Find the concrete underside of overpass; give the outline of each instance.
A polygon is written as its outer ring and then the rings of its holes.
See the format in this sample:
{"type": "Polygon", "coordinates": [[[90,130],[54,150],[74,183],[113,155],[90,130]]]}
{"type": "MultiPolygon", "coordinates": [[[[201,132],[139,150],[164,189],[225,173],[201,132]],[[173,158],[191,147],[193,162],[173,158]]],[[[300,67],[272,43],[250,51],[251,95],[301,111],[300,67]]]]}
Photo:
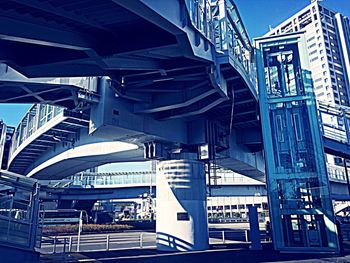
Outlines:
{"type": "MultiPolygon", "coordinates": [[[[106,89],[99,91],[100,99],[99,103],[91,105],[91,115],[88,133],[112,141],[118,140],[128,142],[136,141],[139,146],[148,141],[157,141],[192,147],[205,143],[205,120],[220,122],[224,129],[221,133],[228,137],[232,134],[228,129],[245,135],[248,129],[254,129],[260,134],[257,116],[257,97],[256,90],[241,62],[234,58],[230,58],[227,52],[216,52],[215,42],[195,27],[185,2],[171,1],[107,1],[102,5],[92,1],[83,11],[75,5],[68,11],[60,11],[60,2],[51,6],[50,2],[34,4],[14,2],[10,10],[2,9],[0,33],[7,36],[0,41],[0,47],[7,51],[6,63],[28,77],[111,76],[112,84],[106,89]],[[105,10],[105,16],[100,16],[99,9],[105,10]],[[26,16],[21,15],[23,8],[27,11],[26,16]],[[34,54],[42,54],[39,60],[34,54]],[[228,127],[231,119],[233,122],[232,127],[228,127]],[[19,52],[23,56],[12,56],[19,52]],[[233,107],[232,97],[236,100],[233,107]]],[[[75,172],[104,163],[140,160],[143,156],[142,150],[131,153],[99,154],[83,157],[74,154],[75,149],[66,149],[69,154],[64,155],[62,149],[55,149],[55,156],[49,153],[39,157],[25,169],[24,174],[38,178],[53,177],[62,178],[75,172]]],[[[264,162],[261,155],[252,153],[250,141],[238,144],[233,135],[229,138],[233,143],[228,152],[218,157],[222,165],[244,174],[263,181],[264,162]]],[[[33,90],[32,94],[25,95],[25,100],[43,103],[45,98],[33,90]]],[[[12,83],[4,82],[3,88],[13,91],[12,83]]],[[[31,90],[32,84],[24,88],[31,90]]],[[[244,43],[246,49],[251,43],[244,43]]],[[[22,87],[19,91],[25,94],[22,87]]]]}
{"type": "Polygon", "coordinates": [[[103,153],[99,154],[97,150],[92,154],[88,156],[83,156],[77,157],[73,155],[75,154],[74,150],[67,152],[62,153],[53,158],[46,161],[39,165],[29,172],[28,176],[38,179],[62,179],[69,176],[82,171],[105,164],[119,162],[127,162],[146,161],[143,157],[143,149],[137,149],[135,150],[129,150],[127,151],[104,154],[103,153]]]}

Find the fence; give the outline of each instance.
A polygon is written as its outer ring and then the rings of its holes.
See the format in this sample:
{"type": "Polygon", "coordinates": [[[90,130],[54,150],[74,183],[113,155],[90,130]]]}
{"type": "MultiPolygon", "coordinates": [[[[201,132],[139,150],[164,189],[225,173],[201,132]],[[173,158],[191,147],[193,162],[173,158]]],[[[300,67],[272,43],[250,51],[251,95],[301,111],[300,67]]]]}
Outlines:
{"type": "MultiPolygon", "coordinates": [[[[41,253],[47,254],[79,252],[96,251],[105,251],[122,249],[143,248],[154,248],[156,245],[156,234],[151,232],[124,232],[126,233],[103,234],[86,235],[81,236],[79,241],[78,236],[66,236],[44,237],[42,241],[41,253]]],[[[240,230],[221,230],[209,231],[209,241],[211,245],[216,245],[240,243],[249,243],[249,230],[240,230]]],[[[266,236],[265,231],[261,231],[261,240],[265,240],[266,236]]]]}
{"type": "Polygon", "coordinates": [[[45,254],[66,253],[74,252],[95,251],[104,251],[120,249],[127,248],[144,248],[151,247],[155,246],[155,233],[143,232],[129,232],[127,233],[104,234],[84,235],[79,238],[78,236],[66,236],[44,237],[42,241],[41,252],[45,254]]]}
{"type": "MultiPolygon", "coordinates": [[[[244,230],[219,230],[209,231],[209,241],[210,245],[220,245],[224,244],[229,245],[227,244],[244,243],[250,243],[249,232],[250,231],[246,229],[244,230]]],[[[260,231],[260,240],[262,241],[267,240],[267,236],[265,231],[260,231]]]]}

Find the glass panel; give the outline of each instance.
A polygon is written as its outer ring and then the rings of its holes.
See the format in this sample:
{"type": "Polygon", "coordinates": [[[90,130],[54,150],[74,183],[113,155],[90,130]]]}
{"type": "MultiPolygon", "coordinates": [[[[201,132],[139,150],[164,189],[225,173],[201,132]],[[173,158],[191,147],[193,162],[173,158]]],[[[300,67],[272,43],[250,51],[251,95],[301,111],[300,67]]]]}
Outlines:
{"type": "Polygon", "coordinates": [[[8,241],[8,242],[13,243],[14,243],[26,246],[28,245],[30,237],[30,225],[16,222],[10,222],[9,227],[9,234],[11,235],[8,241]]]}
{"type": "Polygon", "coordinates": [[[8,233],[9,221],[6,219],[2,219],[0,216],[0,241],[7,241],[8,237],[8,233]]]}
{"type": "Polygon", "coordinates": [[[270,206],[274,243],[275,249],[283,251],[337,251],[338,243],[334,216],[332,210],[332,206],[324,157],[315,99],[312,89],[310,75],[306,64],[307,58],[305,53],[300,53],[299,47],[303,46],[303,35],[290,35],[273,38],[263,38],[259,40],[260,49],[259,62],[262,67],[258,69],[266,75],[259,76],[260,111],[264,135],[264,144],[267,172],[266,176],[268,182],[270,206]],[[305,68],[301,68],[301,62],[305,68]]]}
{"type": "Polygon", "coordinates": [[[268,94],[277,97],[292,96],[301,95],[304,93],[302,84],[301,79],[301,71],[299,57],[296,45],[290,45],[277,46],[265,48],[264,51],[265,60],[264,60],[267,91],[268,94]]]}

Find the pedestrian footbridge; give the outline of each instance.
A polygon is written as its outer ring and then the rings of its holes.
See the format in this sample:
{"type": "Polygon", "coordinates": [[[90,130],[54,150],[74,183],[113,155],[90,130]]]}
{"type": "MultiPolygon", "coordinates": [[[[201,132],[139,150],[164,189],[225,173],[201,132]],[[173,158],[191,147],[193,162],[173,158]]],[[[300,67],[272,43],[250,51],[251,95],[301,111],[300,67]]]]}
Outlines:
{"type": "Polygon", "coordinates": [[[65,177],[67,168],[73,172],[107,162],[147,159],[151,158],[164,159],[183,152],[197,155],[199,145],[209,154],[201,157],[246,175],[263,180],[264,163],[261,152],[261,134],[259,126],[255,71],[253,49],[235,4],[232,0],[218,2],[185,0],[187,1],[119,1],[91,2],[82,9],[79,0],[68,3],[54,1],[28,2],[8,1],[8,7],[1,7],[0,46],[8,56],[2,60],[31,80],[10,76],[6,70],[2,76],[0,101],[6,103],[44,103],[66,107],[56,119],[56,123],[52,122],[42,127],[40,107],[31,110],[30,115],[22,123],[23,130],[16,133],[21,139],[15,143],[9,164],[9,170],[40,178],[49,177],[65,177]],[[117,141],[137,145],[138,149],[131,150],[124,156],[118,150],[118,157],[109,159],[105,153],[93,157],[73,155],[81,149],[86,153],[80,146],[102,141],[117,141]],[[92,80],[95,85],[73,82],[47,83],[43,78],[90,76],[109,76],[92,80]],[[143,155],[144,144],[156,146],[155,156],[143,155]],[[41,53],[40,60],[32,56],[41,53]]]}
{"type": "MultiPolygon", "coordinates": [[[[35,104],[28,112],[18,126],[12,138],[12,146],[8,165],[8,169],[19,174],[27,174],[38,178],[47,179],[48,175],[50,179],[60,179],[89,168],[112,162],[137,161],[144,160],[143,146],[138,144],[118,142],[88,135],[89,125],[89,115],[75,112],[61,107],[41,104],[35,104]]],[[[324,143],[324,152],[340,157],[349,158],[350,150],[347,126],[349,121],[347,108],[321,104],[319,108],[319,113],[324,143]],[[344,124],[343,126],[326,124],[332,117],[344,124]]],[[[328,174],[334,185],[343,194],[347,193],[347,188],[344,184],[347,180],[345,168],[328,164],[328,174]]]]}
{"type": "MultiPolygon", "coordinates": [[[[316,110],[302,33],[283,36],[258,39],[254,50],[233,0],[208,1],[204,0],[156,1],[141,0],[135,1],[112,0],[83,2],[79,0],[61,1],[56,0],[26,1],[8,0],[0,8],[0,60],[31,80],[14,77],[8,67],[2,72],[0,80],[0,103],[40,103],[32,107],[15,132],[8,164],[9,170],[39,179],[63,178],[73,173],[105,163],[155,159],[160,161],[157,173],[158,238],[157,248],[161,250],[175,250],[185,243],[188,250],[203,250],[208,248],[205,174],[215,178],[212,167],[225,167],[244,175],[263,181],[266,159],[274,239],[277,250],[338,252],[338,245],[334,217],[331,212],[330,192],[324,160],[324,152],[349,159],[348,110],[319,104],[316,110]],[[85,80],[72,83],[66,78],[88,76],[85,80]],[[46,78],[65,77],[57,83],[49,83],[46,78]],[[256,67],[258,71],[259,99],[257,92],[256,67]]],[[[346,160],[342,180],[348,182],[346,160]]],[[[339,171],[334,175],[340,179],[339,171]]]]}
{"type": "Polygon", "coordinates": [[[121,161],[137,161],[142,159],[143,155],[143,149],[140,149],[136,144],[114,141],[93,137],[88,135],[88,131],[89,119],[82,114],[55,106],[35,104],[27,113],[17,128],[12,139],[12,145],[9,158],[8,169],[19,174],[26,174],[31,177],[33,175],[37,178],[44,178],[48,176],[52,179],[56,179],[63,178],[77,172],[96,166],[112,162],[121,161]]]}

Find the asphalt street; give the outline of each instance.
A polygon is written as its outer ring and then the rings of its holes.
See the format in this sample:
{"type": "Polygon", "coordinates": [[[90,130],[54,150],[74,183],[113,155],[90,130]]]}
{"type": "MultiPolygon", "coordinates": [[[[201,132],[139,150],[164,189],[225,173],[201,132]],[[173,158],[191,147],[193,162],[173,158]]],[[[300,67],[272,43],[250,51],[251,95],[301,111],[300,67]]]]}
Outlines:
{"type": "MultiPolygon", "coordinates": [[[[119,233],[89,234],[82,234],[79,241],[77,234],[73,235],[49,236],[43,238],[42,240],[41,253],[47,254],[67,252],[102,251],[119,249],[142,248],[154,248],[156,245],[156,233],[149,231],[126,231],[119,233]]],[[[209,231],[209,243],[214,245],[238,243],[246,242],[246,232],[249,228],[249,224],[245,223],[235,223],[233,224],[211,224],[209,231]]],[[[261,231],[261,239],[264,240],[265,236],[264,231],[261,231]]],[[[263,228],[262,224],[259,229],[263,228]]]]}

